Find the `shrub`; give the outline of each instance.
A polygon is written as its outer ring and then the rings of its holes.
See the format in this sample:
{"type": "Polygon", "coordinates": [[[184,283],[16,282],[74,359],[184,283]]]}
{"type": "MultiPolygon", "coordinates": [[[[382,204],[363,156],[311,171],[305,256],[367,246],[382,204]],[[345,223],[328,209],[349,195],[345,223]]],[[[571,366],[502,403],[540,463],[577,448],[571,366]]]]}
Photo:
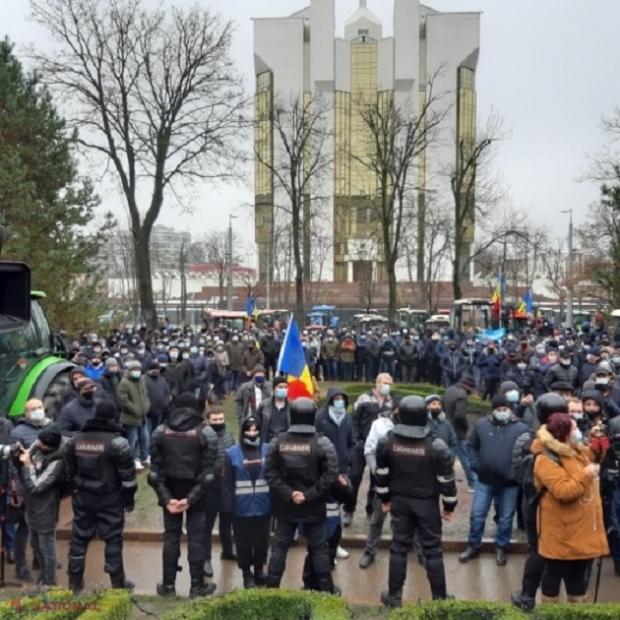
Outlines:
{"type": "Polygon", "coordinates": [[[395,610],[389,615],[390,620],[526,620],[527,616],[518,611],[513,607],[507,604],[464,601],[437,601],[433,602],[426,602],[419,605],[407,605],[400,609],[395,610]]]}
{"type": "Polygon", "coordinates": [[[166,620],[255,620],[259,619],[270,620],[349,620],[349,615],[345,601],[339,597],[311,592],[276,590],[240,590],[228,595],[198,600],[181,606],[166,615],[166,620]]]}
{"type": "Polygon", "coordinates": [[[620,618],[620,605],[616,604],[590,604],[586,605],[541,605],[536,608],[535,613],[531,616],[532,620],[607,620],[620,618]]]}

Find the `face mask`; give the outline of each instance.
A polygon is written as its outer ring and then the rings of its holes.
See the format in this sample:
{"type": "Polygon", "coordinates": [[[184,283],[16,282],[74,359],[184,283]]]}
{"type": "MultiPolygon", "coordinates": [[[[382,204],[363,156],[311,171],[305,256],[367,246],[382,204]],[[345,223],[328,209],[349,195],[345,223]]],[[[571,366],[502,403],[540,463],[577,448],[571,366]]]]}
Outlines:
{"type": "Polygon", "coordinates": [[[517,403],[519,399],[519,391],[515,390],[511,390],[506,393],[506,397],[509,403],[517,403]]]}
{"type": "Polygon", "coordinates": [[[101,348],[93,348],[93,353],[99,353],[101,352],[101,348]]]}
{"type": "Polygon", "coordinates": [[[455,351],[457,347],[453,345],[452,345],[448,348],[452,351],[455,351]]]}
{"type": "Polygon", "coordinates": [[[159,344],[158,346],[157,344],[157,350],[159,351],[163,351],[165,347],[164,346],[163,344],[159,344]]]}
{"type": "Polygon", "coordinates": [[[189,358],[189,354],[187,353],[183,353],[182,357],[184,360],[188,360],[189,358]]]}
{"type": "Polygon", "coordinates": [[[140,355],[144,355],[146,350],[142,347],[141,347],[137,349],[137,353],[140,355]]]}
{"type": "Polygon", "coordinates": [[[584,414],[578,413],[576,414],[572,414],[572,417],[576,420],[580,420],[584,419],[584,414]]]}
{"type": "Polygon", "coordinates": [[[245,445],[256,447],[260,444],[260,435],[244,435],[244,437],[243,441],[245,445]]]}
{"type": "Polygon", "coordinates": [[[543,348],[537,348],[536,351],[537,355],[542,356],[544,355],[545,351],[545,349],[543,348]]]}
{"type": "Polygon", "coordinates": [[[561,365],[565,367],[567,367],[571,365],[571,360],[569,359],[561,359],[560,362],[561,365]]]}
{"type": "Polygon", "coordinates": [[[613,357],[612,360],[613,364],[616,365],[620,365],[620,357],[613,357]]]}
{"type": "Polygon", "coordinates": [[[333,402],[333,406],[336,410],[341,411],[343,411],[345,408],[345,401],[343,400],[336,400],[334,401],[333,402]]]}
{"type": "Polygon", "coordinates": [[[380,386],[380,391],[381,395],[386,396],[387,396],[390,394],[391,386],[388,384],[384,384],[380,386]]]}
{"type": "Polygon", "coordinates": [[[94,398],[94,392],[90,391],[82,394],[82,397],[87,401],[92,401],[94,398]]]}
{"type": "Polygon", "coordinates": [[[260,385],[264,383],[265,381],[265,377],[263,376],[255,376],[254,379],[255,382],[260,385]]]}
{"type": "Polygon", "coordinates": [[[227,424],[223,423],[213,423],[212,425],[211,423],[211,428],[217,433],[218,433],[225,430],[227,424]]]}
{"type": "Polygon", "coordinates": [[[282,400],[286,398],[288,392],[287,388],[276,388],[275,391],[275,397],[282,400]]]}
{"type": "Polygon", "coordinates": [[[594,421],[600,414],[600,412],[586,412],[586,414],[588,418],[590,421],[594,421]]]}
{"type": "Polygon", "coordinates": [[[236,342],[235,343],[239,341],[239,338],[236,336],[235,335],[232,339],[232,342],[236,342]]]}
{"type": "Polygon", "coordinates": [[[577,445],[579,443],[583,440],[583,435],[581,431],[577,428],[571,433],[571,442],[573,445],[577,445]]]}
{"type": "Polygon", "coordinates": [[[198,350],[197,347],[192,347],[191,346],[190,351],[192,354],[196,354],[198,350]]]}
{"type": "Polygon", "coordinates": [[[137,379],[139,379],[141,375],[141,371],[132,371],[131,374],[132,378],[137,379]]]}
{"type": "Polygon", "coordinates": [[[179,359],[178,358],[178,353],[176,352],[171,352],[169,355],[172,361],[179,359]]]}
{"type": "Polygon", "coordinates": [[[93,362],[92,364],[93,368],[97,369],[101,366],[101,362],[97,361],[99,362],[93,362]]]}
{"type": "Polygon", "coordinates": [[[128,349],[121,349],[120,351],[122,355],[126,355],[128,353],[128,349]]]}
{"type": "Polygon", "coordinates": [[[154,371],[149,371],[149,373],[148,373],[150,376],[155,377],[159,376],[159,370],[152,370],[154,371]]]}
{"type": "Polygon", "coordinates": [[[166,368],[168,364],[166,363],[161,363],[160,366],[160,370],[162,371],[166,368]]]}
{"type": "Polygon", "coordinates": [[[430,409],[430,413],[433,418],[436,418],[441,414],[442,410],[433,408],[434,409],[430,409]]]}
{"type": "Polygon", "coordinates": [[[595,385],[598,386],[608,386],[609,382],[607,378],[605,377],[595,377],[595,385]]]}
{"type": "Polygon", "coordinates": [[[334,341],[333,340],[333,337],[329,337],[328,340],[330,342],[334,341]]]}
{"type": "Polygon", "coordinates": [[[37,409],[30,412],[30,419],[35,422],[42,422],[45,416],[45,413],[43,409],[37,409]]]}
{"type": "Polygon", "coordinates": [[[518,362],[517,367],[520,371],[524,371],[527,367],[528,366],[524,363],[519,363],[518,362]]]}
{"type": "Polygon", "coordinates": [[[510,417],[511,413],[506,411],[498,411],[493,413],[493,415],[497,421],[502,423],[508,421],[510,417]]]}

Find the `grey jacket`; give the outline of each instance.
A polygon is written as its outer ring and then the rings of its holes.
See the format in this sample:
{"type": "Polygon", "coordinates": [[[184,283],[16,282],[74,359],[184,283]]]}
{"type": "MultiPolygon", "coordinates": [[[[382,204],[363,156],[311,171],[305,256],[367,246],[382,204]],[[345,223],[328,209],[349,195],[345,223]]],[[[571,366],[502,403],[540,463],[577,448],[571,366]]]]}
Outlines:
{"type": "MultiPolygon", "coordinates": [[[[252,380],[241,385],[236,394],[235,399],[235,406],[236,416],[240,426],[242,420],[250,414],[256,415],[257,411],[256,395],[255,391],[257,384],[252,380]]],[[[271,382],[265,381],[260,387],[262,397],[261,401],[270,398],[273,392],[271,382]]]]}

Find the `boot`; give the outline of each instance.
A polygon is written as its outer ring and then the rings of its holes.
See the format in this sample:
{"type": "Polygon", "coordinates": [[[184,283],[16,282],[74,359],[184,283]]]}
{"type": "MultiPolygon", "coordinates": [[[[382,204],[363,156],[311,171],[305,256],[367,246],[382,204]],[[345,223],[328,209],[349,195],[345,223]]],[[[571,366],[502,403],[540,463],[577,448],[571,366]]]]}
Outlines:
{"type": "Polygon", "coordinates": [[[514,606],[520,610],[526,612],[530,612],[534,609],[535,605],[535,598],[530,597],[522,591],[518,591],[511,594],[511,601],[514,606]]]}
{"type": "Polygon", "coordinates": [[[381,601],[384,606],[392,608],[397,608],[402,607],[402,591],[396,592],[383,591],[381,594],[381,601]]]}
{"type": "Polygon", "coordinates": [[[76,593],[81,592],[84,588],[84,581],[83,577],[85,568],[84,564],[85,556],[71,556],[70,554],[68,564],[68,569],[67,573],[69,578],[69,589],[76,593]]]}
{"type": "Polygon", "coordinates": [[[111,587],[113,589],[120,589],[133,590],[135,587],[135,583],[125,577],[124,573],[120,573],[116,575],[110,575],[111,587]]]}
{"type": "Polygon", "coordinates": [[[268,573],[267,577],[266,586],[269,589],[275,589],[280,588],[281,578],[281,576],[277,576],[273,574],[269,573],[268,573]]]}
{"type": "Polygon", "coordinates": [[[468,545],[466,549],[459,557],[459,563],[466,563],[478,557],[480,553],[480,548],[478,548],[468,545]]]}
{"type": "Polygon", "coordinates": [[[41,566],[40,565],[37,557],[36,554],[35,554],[32,561],[32,569],[33,571],[37,571],[41,570],[41,566]]]}
{"type": "Polygon", "coordinates": [[[15,555],[13,550],[7,550],[5,555],[6,559],[6,563],[11,565],[15,564],[15,555]]]}
{"type": "Polygon", "coordinates": [[[34,581],[31,573],[27,566],[23,565],[16,565],[15,575],[17,579],[30,583],[34,581]]]}
{"type": "Polygon", "coordinates": [[[256,586],[265,586],[267,582],[267,576],[264,570],[262,565],[254,565],[254,581],[256,586]]]}
{"type": "Polygon", "coordinates": [[[156,591],[158,595],[163,597],[170,596],[176,596],[176,591],[174,583],[168,583],[164,580],[163,582],[158,582],[156,586],[156,591]]]}
{"type": "Polygon", "coordinates": [[[210,558],[209,560],[205,560],[204,564],[203,569],[204,574],[208,577],[213,577],[214,573],[213,569],[210,558]]]}
{"type": "Polygon", "coordinates": [[[575,604],[585,604],[587,601],[587,596],[585,595],[583,596],[568,596],[567,599],[568,603],[575,604]]]}
{"type": "Polygon", "coordinates": [[[200,574],[200,577],[193,577],[191,580],[191,585],[189,593],[189,598],[195,598],[207,596],[212,595],[216,590],[216,583],[208,583],[208,584],[204,582],[204,576],[200,574]]]}
{"type": "Polygon", "coordinates": [[[541,595],[541,600],[542,604],[558,604],[559,602],[559,596],[557,597],[546,597],[543,595],[541,595]]]}
{"type": "Polygon", "coordinates": [[[256,587],[254,576],[249,568],[242,571],[244,589],[252,589],[256,587]]]}

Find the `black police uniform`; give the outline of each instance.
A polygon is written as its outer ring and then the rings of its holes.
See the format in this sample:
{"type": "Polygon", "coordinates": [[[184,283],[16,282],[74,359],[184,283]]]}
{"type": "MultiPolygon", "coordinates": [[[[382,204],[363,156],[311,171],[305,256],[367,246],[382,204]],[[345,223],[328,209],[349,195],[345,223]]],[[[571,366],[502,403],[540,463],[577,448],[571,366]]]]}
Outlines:
{"type": "Polygon", "coordinates": [[[203,563],[205,551],[206,505],[205,500],[208,490],[214,479],[215,467],[221,469],[223,456],[218,455],[218,440],[214,431],[204,423],[197,409],[197,399],[191,394],[182,394],[177,400],[178,407],[170,414],[168,422],[158,427],[152,435],[150,448],[151,466],[147,482],[155,489],[164,516],[163,579],[156,587],[159,595],[174,595],[176,576],[180,554],[180,542],[184,513],[172,514],[166,508],[171,500],[188,499],[189,508],[185,511],[187,515],[188,559],[191,583],[190,596],[203,596],[215,592],[215,584],[204,584],[203,563]]]}
{"type": "Polygon", "coordinates": [[[376,452],[377,466],[376,473],[378,498],[385,504],[391,504],[391,523],[393,535],[390,547],[389,582],[389,592],[382,592],[381,600],[386,605],[395,607],[402,605],[402,592],[407,570],[407,556],[412,547],[416,530],[424,554],[426,571],[431,588],[433,599],[447,599],[445,574],[442,547],[442,521],[439,504],[439,496],[443,495],[443,511],[453,512],[457,504],[457,493],[454,472],[454,457],[447,445],[426,427],[427,411],[424,400],[416,395],[402,399],[399,408],[400,423],[385,437],[380,440],[376,452]]]}
{"type": "Polygon", "coordinates": [[[274,542],[268,567],[267,587],[278,588],[285,569],[287,552],[294,539],[295,533],[299,525],[303,523],[304,535],[307,540],[309,553],[312,558],[317,586],[321,591],[334,592],[328,549],[325,534],[326,505],[325,496],[338,477],[338,458],[334,447],[328,439],[316,433],[315,425],[316,405],[309,398],[299,398],[291,404],[290,412],[291,424],[287,432],[281,433],[269,443],[266,459],[266,476],[272,499],[272,514],[277,519],[274,542]],[[301,491],[306,499],[302,504],[295,504],[291,498],[294,491],[301,491]]]}
{"type": "MultiPolygon", "coordinates": [[[[545,560],[538,552],[538,540],[537,517],[536,511],[530,505],[530,501],[536,494],[536,489],[528,489],[522,483],[522,510],[524,526],[527,536],[529,554],[525,562],[522,583],[522,590],[512,594],[511,599],[514,605],[525,611],[531,611],[535,605],[536,592],[540,586],[542,577],[545,567],[545,560]]],[[[536,401],[536,413],[538,422],[544,425],[552,413],[567,413],[568,409],[565,399],[556,393],[546,393],[536,401]]],[[[516,440],[513,450],[513,469],[519,481],[521,477],[521,469],[523,465],[523,460],[531,454],[531,445],[536,435],[534,431],[529,431],[516,440]]]]}
{"type": "Polygon", "coordinates": [[[103,401],[97,405],[95,418],[89,420],[79,432],[75,433],[67,447],[66,464],[68,482],[73,483],[73,523],[68,565],[69,587],[74,590],[82,590],[86,551],[96,533],[105,542],[105,571],[109,574],[113,588],[130,588],[134,585],[125,578],[122,553],[123,545],[124,512],[133,510],[137,484],[134,460],[122,427],[115,422],[116,408],[110,401],[103,401]]]}

